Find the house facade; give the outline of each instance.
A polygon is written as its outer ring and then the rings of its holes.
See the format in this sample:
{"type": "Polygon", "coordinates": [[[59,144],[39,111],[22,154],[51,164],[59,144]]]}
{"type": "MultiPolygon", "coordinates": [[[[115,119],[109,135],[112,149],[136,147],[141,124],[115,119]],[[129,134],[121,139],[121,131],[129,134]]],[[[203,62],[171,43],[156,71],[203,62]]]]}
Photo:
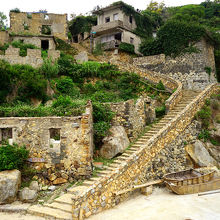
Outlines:
{"type": "Polygon", "coordinates": [[[121,42],[130,43],[128,44],[133,44],[135,48],[135,52],[138,53],[138,48],[141,41],[140,37],[133,33],[136,28],[136,23],[134,17],[131,15],[129,16],[124,13],[121,8],[122,4],[118,4],[116,5],[111,5],[105,8],[99,10],[94,13],[98,16],[97,21],[97,25],[92,27],[92,32],[94,35],[94,45],[96,45],[100,43],[104,45],[104,49],[111,49],[118,48],[121,42]]]}

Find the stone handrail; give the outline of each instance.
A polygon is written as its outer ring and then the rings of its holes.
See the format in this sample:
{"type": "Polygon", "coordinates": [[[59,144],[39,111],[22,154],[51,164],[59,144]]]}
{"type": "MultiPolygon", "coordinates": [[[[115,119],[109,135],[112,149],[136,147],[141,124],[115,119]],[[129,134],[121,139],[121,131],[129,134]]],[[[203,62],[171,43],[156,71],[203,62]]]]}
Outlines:
{"type": "Polygon", "coordinates": [[[76,196],[73,199],[73,219],[82,219],[91,215],[99,212],[106,209],[113,207],[128,197],[128,194],[118,195],[120,196],[114,196],[115,192],[129,188],[130,185],[140,184],[146,181],[145,175],[147,168],[148,164],[166,145],[170,143],[190,124],[196,113],[204,104],[206,99],[219,88],[216,84],[212,84],[203,91],[165,126],[156,134],[149,139],[138,151],[134,153],[126,160],[122,163],[115,169],[107,175],[103,177],[97,181],[90,187],[85,190],[81,195],[76,196]]]}

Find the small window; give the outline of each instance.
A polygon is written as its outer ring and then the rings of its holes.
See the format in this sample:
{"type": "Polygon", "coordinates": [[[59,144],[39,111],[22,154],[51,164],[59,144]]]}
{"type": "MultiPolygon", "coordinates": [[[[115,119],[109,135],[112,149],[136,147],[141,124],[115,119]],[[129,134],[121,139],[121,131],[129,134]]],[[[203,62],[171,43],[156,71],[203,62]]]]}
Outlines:
{"type": "Polygon", "coordinates": [[[51,128],[49,129],[50,135],[50,139],[53,139],[57,141],[60,140],[60,129],[58,128],[51,128]]]}
{"type": "Polygon", "coordinates": [[[29,30],[29,28],[28,24],[24,23],[23,27],[24,25],[24,30],[29,30]]]}
{"type": "Polygon", "coordinates": [[[12,132],[12,128],[4,128],[0,129],[0,142],[9,141],[9,145],[10,143],[11,145],[10,140],[12,140],[13,136],[12,132]]]}
{"type": "Polygon", "coordinates": [[[49,25],[42,25],[41,33],[45,35],[51,35],[51,26],[49,25]]]}
{"type": "Polygon", "coordinates": [[[134,38],[130,37],[130,43],[133,44],[134,44],[134,38]]]}
{"type": "Polygon", "coordinates": [[[44,17],[45,20],[49,20],[49,15],[47,14],[45,14],[44,17]]]}
{"type": "Polygon", "coordinates": [[[131,16],[129,16],[129,21],[132,25],[133,21],[133,17],[131,16]]]}
{"type": "Polygon", "coordinates": [[[105,23],[111,22],[110,21],[110,17],[106,17],[105,19],[105,23]]]}
{"type": "Polygon", "coordinates": [[[113,15],[113,19],[114,21],[118,20],[118,13],[117,13],[113,15]]]}

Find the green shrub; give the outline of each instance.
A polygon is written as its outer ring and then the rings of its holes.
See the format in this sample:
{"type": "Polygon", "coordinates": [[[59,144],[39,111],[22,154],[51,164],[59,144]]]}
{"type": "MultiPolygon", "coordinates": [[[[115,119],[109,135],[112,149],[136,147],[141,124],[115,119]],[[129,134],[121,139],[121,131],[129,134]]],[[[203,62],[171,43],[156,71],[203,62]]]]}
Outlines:
{"type": "Polygon", "coordinates": [[[13,8],[15,9],[11,9],[10,12],[20,13],[21,12],[19,8],[13,8]]]}
{"type": "Polygon", "coordinates": [[[202,130],[198,136],[198,138],[203,140],[204,142],[208,142],[206,141],[210,139],[210,132],[208,130],[204,129],[205,130],[202,130]]]}
{"type": "Polygon", "coordinates": [[[73,81],[70,77],[64,76],[62,76],[62,77],[56,80],[56,87],[57,89],[60,93],[68,95],[72,97],[79,97],[80,93],[79,89],[77,88],[73,82],[73,81]]]}
{"type": "Polygon", "coordinates": [[[162,117],[164,114],[165,116],[166,108],[165,106],[160,106],[162,107],[158,107],[155,109],[156,117],[162,117]]]}
{"type": "Polygon", "coordinates": [[[102,144],[102,139],[107,135],[109,130],[111,126],[111,120],[112,120],[114,116],[114,112],[112,112],[109,106],[99,103],[95,102],[97,103],[93,103],[93,111],[94,129],[94,141],[96,148],[99,148],[102,144]]]}
{"type": "Polygon", "coordinates": [[[165,90],[165,86],[163,85],[162,81],[159,81],[159,82],[156,86],[157,89],[160,90],[165,90]]]}
{"type": "Polygon", "coordinates": [[[67,75],[73,71],[74,60],[72,56],[71,55],[67,55],[61,52],[60,58],[58,60],[59,70],[59,74],[62,75],[67,75]]]}
{"type": "Polygon", "coordinates": [[[206,105],[205,104],[201,110],[197,112],[197,117],[199,117],[202,121],[202,125],[204,128],[208,128],[209,127],[209,123],[211,116],[211,108],[208,106],[206,105]]]}
{"type": "Polygon", "coordinates": [[[133,54],[135,53],[135,48],[133,44],[129,44],[129,43],[122,42],[121,44],[120,42],[119,48],[120,50],[128,53],[133,54]]]}
{"type": "Polygon", "coordinates": [[[95,47],[92,52],[93,52],[94,55],[99,56],[97,55],[102,55],[103,53],[103,44],[99,42],[97,42],[95,46],[95,47]]]}
{"type": "Polygon", "coordinates": [[[44,74],[47,79],[49,79],[53,78],[57,76],[59,72],[59,66],[57,62],[58,61],[52,61],[52,59],[51,58],[47,58],[45,59],[44,60],[44,61],[40,69],[40,72],[44,74]]]}
{"type": "Polygon", "coordinates": [[[103,103],[108,102],[112,102],[117,101],[117,96],[116,94],[112,92],[102,91],[98,91],[96,92],[91,96],[91,100],[95,102],[99,102],[103,103]]]}
{"type": "Polygon", "coordinates": [[[27,49],[37,49],[39,48],[32,44],[26,44],[20,41],[14,41],[10,44],[15,48],[20,48],[20,52],[19,55],[23,57],[26,56],[27,56],[27,49]]]}
{"type": "Polygon", "coordinates": [[[29,152],[27,151],[25,147],[20,147],[17,145],[16,144],[12,145],[7,144],[0,147],[0,171],[7,170],[18,169],[22,169],[23,166],[28,157],[29,152]]]}
{"type": "Polygon", "coordinates": [[[212,68],[208,66],[207,65],[204,69],[209,76],[211,75],[212,69],[212,68]]]}
{"type": "Polygon", "coordinates": [[[62,106],[62,107],[66,108],[70,106],[71,106],[72,102],[71,98],[68,96],[61,96],[63,95],[60,96],[53,102],[52,107],[54,107],[54,108],[62,106]]]}

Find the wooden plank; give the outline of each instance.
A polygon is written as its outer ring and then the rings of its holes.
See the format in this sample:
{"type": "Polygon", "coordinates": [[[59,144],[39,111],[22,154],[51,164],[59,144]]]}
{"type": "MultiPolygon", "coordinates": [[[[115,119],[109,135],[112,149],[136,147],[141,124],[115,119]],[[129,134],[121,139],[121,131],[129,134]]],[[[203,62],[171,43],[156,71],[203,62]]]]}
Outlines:
{"type": "Polygon", "coordinates": [[[144,184],[139,185],[135,185],[128,189],[127,189],[117,192],[114,193],[116,196],[119,195],[132,191],[136,189],[137,189],[150,186],[152,185],[159,184],[163,182],[163,180],[156,180],[154,181],[150,181],[144,184]]]}
{"type": "Polygon", "coordinates": [[[213,191],[203,193],[199,193],[198,196],[202,196],[211,194],[220,193],[220,191],[215,191],[217,190],[213,191]]]}

